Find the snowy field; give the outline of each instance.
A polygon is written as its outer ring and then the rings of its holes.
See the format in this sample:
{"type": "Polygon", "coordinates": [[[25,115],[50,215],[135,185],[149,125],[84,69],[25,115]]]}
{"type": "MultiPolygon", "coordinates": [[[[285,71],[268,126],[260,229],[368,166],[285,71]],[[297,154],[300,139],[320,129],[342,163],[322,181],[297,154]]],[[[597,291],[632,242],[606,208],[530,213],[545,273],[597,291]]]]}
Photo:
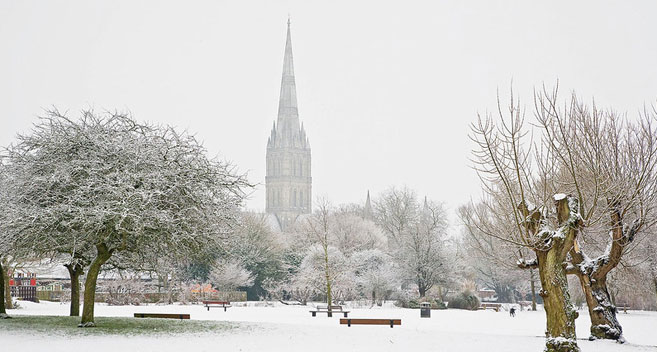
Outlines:
{"type": "MultiPolygon", "coordinates": [[[[0,330],[0,351],[41,350],[45,347],[50,351],[224,351],[457,351],[542,351],[544,344],[543,334],[545,317],[543,312],[518,312],[515,318],[509,317],[508,312],[448,310],[433,310],[431,319],[420,319],[418,310],[393,308],[395,307],[351,309],[350,317],[402,318],[402,325],[391,328],[387,326],[340,326],[338,314],[331,318],[321,315],[311,318],[310,307],[276,305],[266,306],[261,302],[251,302],[227,309],[213,308],[209,312],[201,305],[107,306],[103,304],[96,304],[96,316],[119,317],[130,317],[136,312],[190,313],[192,320],[213,320],[237,322],[237,328],[218,332],[168,336],[132,336],[110,335],[88,336],[65,336],[54,334],[39,336],[32,331],[10,332],[0,330]]],[[[619,319],[625,330],[626,344],[621,345],[608,341],[588,341],[589,320],[585,311],[581,311],[577,322],[578,343],[583,351],[655,351],[657,347],[657,312],[631,311],[627,314],[619,313],[619,319]]],[[[39,303],[21,302],[22,309],[9,311],[13,315],[67,315],[69,305],[50,302],[39,303]]]]}

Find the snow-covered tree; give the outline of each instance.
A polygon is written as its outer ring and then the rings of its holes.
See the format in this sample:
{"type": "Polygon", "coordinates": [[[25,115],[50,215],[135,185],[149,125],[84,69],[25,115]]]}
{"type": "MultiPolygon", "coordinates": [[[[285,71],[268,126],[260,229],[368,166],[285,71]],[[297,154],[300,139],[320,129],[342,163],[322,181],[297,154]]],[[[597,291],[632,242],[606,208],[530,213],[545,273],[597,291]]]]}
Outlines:
{"type": "Polygon", "coordinates": [[[248,287],[254,284],[254,275],[244,267],[242,263],[235,261],[221,261],[213,266],[209,276],[209,281],[217,288],[221,290],[230,291],[237,289],[239,287],[248,287]]]}
{"type": "Polygon", "coordinates": [[[389,255],[378,249],[366,249],[352,254],[350,260],[355,278],[362,296],[366,297],[372,300],[372,304],[379,304],[388,297],[390,293],[396,290],[399,286],[399,274],[392,261],[389,255]]]}
{"type": "Polygon", "coordinates": [[[404,280],[411,280],[416,284],[421,297],[436,284],[447,281],[450,271],[450,261],[448,257],[446,240],[448,224],[445,209],[441,204],[426,200],[421,206],[414,191],[407,188],[391,188],[376,199],[374,205],[376,221],[388,237],[388,249],[399,268],[404,280]]]}
{"type": "Polygon", "coordinates": [[[247,270],[253,275],[253,283],[247,291],[251,299],[256,299],[267,296],[267,291],[262,284],[268,279],[270,285],[274,282],[279,282],[284,280],[286,272],[283,260],[284,246],[281,234],[272,231],[264,214],[258,214],[250,212],[243,212],[240,216],[239,224],[226,244],[226,250],[223,256],[232,260],[238,261],[247,270]]]}
{"type": "Polygon", "coordinates": [[[15,177],[19,215],[14,219],[15,225],[23,235],[34,238],[44,236],[51,237],[53,246],[71,246],[72,241],[78,242],[81,248],[91,245],[95,253],[87,270],[81,326],[93,326],[96,281],[102,266],[118,253],[150,252],[161,256],[184,257],[222,240],[229,233],[244,195],[243,188],[248,186],[243,177],[237,174],[229,164],[207,158],[206,151],[194,137],[169,127],[137,123],[131,117],[117,113],[98,115],[91,111],[84,112],[79,120],[74,120],[52,110],[37,123],[31,133],[18,137],[18,142],[9,149],[9,160],[16,172],[15,177]]]}
{"type": "Polygon", "coordinates": [[[3,263],[9,252],[13,241],[13,235],[8,226],[9,218],[12,207],[10,203],[9,189],[10,185],[8,181],[8,170],[4,163],[4,160],[0,159],[0,277],[0,319],[8,317],[6,310],[6,298],[11,299],[11,297],[6,297],[8,289],[6,286],[8,282],[6,275],[7,270],[4,268],[3,263]]]}

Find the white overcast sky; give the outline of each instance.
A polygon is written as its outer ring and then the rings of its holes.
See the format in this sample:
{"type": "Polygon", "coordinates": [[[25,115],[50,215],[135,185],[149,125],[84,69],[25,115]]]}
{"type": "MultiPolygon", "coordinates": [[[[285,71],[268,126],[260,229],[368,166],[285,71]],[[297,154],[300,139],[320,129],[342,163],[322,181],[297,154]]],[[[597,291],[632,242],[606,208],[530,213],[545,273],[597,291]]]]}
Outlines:
{"type": "Polygon", "coordinates": [[[533,87],[559,80],[563,96],[571,90],[633,116],[642,105],[657,101],[657,2],[653,1],[327,1],[20,1],[0,0],[0,146],[7,146],[18,132],[27,131],[43,109],[54,106],[75,116],[83,108],[129,110],[136,119],[169,124],[190,130],[203,140],[210,153],[232,161],[254,181],[261,184],[248,203],[249,209],[264,210],[264,178],[266,141],[276,117],[288,12],[292,20],[292,36],[300,116],[312,144],[313,195],[327,195],[334,203],[363,202],[368,189],[375,194],[392,185],[406,185],[435,200],[446,201],[451,210],[480,194],[478,181],[468,162],[472,146],[467,136],[477,112],[495,109],[497,88],[506,95],[513,79],[514,90],[529,104],[533,87]]]}

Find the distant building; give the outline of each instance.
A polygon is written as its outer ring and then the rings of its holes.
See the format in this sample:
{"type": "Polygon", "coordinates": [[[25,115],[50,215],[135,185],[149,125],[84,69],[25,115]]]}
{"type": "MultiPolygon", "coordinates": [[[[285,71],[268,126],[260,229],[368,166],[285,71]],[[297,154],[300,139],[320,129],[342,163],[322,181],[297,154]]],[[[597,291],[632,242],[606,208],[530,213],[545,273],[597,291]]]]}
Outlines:
{"type": "Polygon", "coordinates": [[[288,18],[287,33],[277,120],[275,121],[267,144],[266,159],[266,212],[270,217],[270,221],[277,230],[284,231],[294,224],[301,215],[311,213],[312,205],[311,148],[303,126],[300,122],[298,112],[291,40],[290,23],[288,18]]]}
{"type": "Polygon", "coordinates": [[[495,291],[491,289],[484,288],[477,291],[477,295],[483,303],[484,302],[495,302],[499,299],[495,291]]]}
{"type": "Polygon", "coordinates": [[[9,273],[10,277],[9,284],[11,297],[16,298],[23,300],[36,301],[37,299],[36,293],[37,291],[37,279],[35,273],[28,273],[17,272],[13,273],[9,273]]]}

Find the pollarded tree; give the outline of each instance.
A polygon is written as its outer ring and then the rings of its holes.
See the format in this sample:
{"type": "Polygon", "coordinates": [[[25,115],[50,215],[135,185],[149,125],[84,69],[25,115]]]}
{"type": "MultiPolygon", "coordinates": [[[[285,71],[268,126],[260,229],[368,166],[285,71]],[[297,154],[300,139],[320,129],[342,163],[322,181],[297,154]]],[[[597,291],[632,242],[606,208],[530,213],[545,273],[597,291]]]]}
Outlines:
{"type": "MultiPolygon", "coordinates": [[[[544,90],[535,94],[535,131],[541,138],[534,146],[527,136],[531,130],[523,126],[524,114],[518,103],[512,101],[508,117],[504,117],[500,107],[498,123],[491,117],[481,118],[473,128],[473,138],[478,145],[475,155],[485,194],[482,204],[496,221],[492,222],[485,219],[489,216],[475,210],[469,220],[483,233],[532,250],[537,253],[537,259],[527,261],[520,257],[520,267],[539,268],[544,299],[556,290],[566,293],[560,296],[568,298],[567,292],[553,282],[564,283],[562,265],[566,274],[577,274],[586,297],[592,324],[591,337],[615,339],[622,341],[622,329],[618,323],[606,284],[606,278],[610,271],[620,263],[622,257],[641,230],[653,222],[655,187],[654,179],[657,144],[652,122],[655,117],[645,113],[637,123],[630,123],[612,111],[605,111],[583,104],[573,95],[569,101],[562,105],[558,102],[556,88],[552,93],[544,90]],[[551,270],[559,275],[558,280],[544,281],[545,267],[541,267],[542,252],[553,250],[554,244],[561,244],[568,249],[565,257],[557,257],[560,267],[551,270]],[[582,249],[583,242],[590,252],[598,243],[605,243],[601,254],[591,258],[582,249]],[[560,192],[572,194],[572,198],[560,194],[556,211],[551,211],[549,195],[560,192]],[[560,225],[561,231],[550,230],[550,221],[560,225]],[[544,237],[551,234],[558,237],[544,237]]],[[[549,346],[551,342],[570,340],[564,348],[574,348],[574,318],[560,313],[551,317],[551,308],[546,300],[546,311],[548,318],[548,349],[560,349],[558,345],[549,346]]]]}
{"type": "Polygon", "coordinates": [[[15,185],[20,216],[14,219],[17,231],[31,237],[50,236],[54,245],[69,246],[73,232],[80,235],[75,240],[92,246],[96,252],[87,271],[81,326],[93,326],[96,281],[101,268],[116,252],[153,252],[175,257],[183,257],[207,246],[211,246],[226,237],[244,196],[243,188],[248,186],[243,177],[236,174],[229,164],[207,158],[206,151],[194,137],[177,131],[173,128],[138,123],[128,116],[116,113],[109,113],[99,116],[90,111],[84,112],[79,120],[73,120],[53,110],[38,122],[31,133],[19,136],[17,144],[9,148],[9,160],[16,172],[15,185]]]}
{"type": "Polygon", "coordinates": [[[591,339],[597,338],[612,339],[623,342],[622,328],[616,317],[616,311],[607,286],[607,277],[639,241],[634,240],[644,235],[655,222],[655,209],[657,161],[657,133],[654,126],[656,111],[644,111],[636,121],[630,121],[612,110],[600,110],[593,104],[589,106],[573,97],[567,110],[556,108],[556,95],[543,94],[537,98],[537,104],[542,107],[537,117],[551,149],[562,159],[559,163],[564,171],[556,180],[563,187],[569,188],[580,200],[585,227],[580,240],[576,241],[570,255],[569,274],[577,275],[585,295],[591,321],[591,339]]]}
{"type": "MultiPolygon", "coordinates": [[[[503,112],[498,98],[498,116],[489,115],[481,116],[472,127],[471,139],[478,145],[474,152],[476,168],[482,182],[484,196],[480,206],[472,206],[463,221],[479,232],[517,246],[527,248],[536,255],[531,259],[520,258],[520,266],[538,269],[547,321],[546,332],[546,351],[579,351],[576,340],[575,321],[577,314],[571,302],[568,289],[565,264],[583,225],[578,197],[556,192],[560,184],[551,183],[555,170],[562,170],[559,166],[560,159],[547,140],[532,150],[533,145],[528,136],[529,131],[524,125],[524,112],[513,99],[507,117],[503,112]],[[534,151],[537,155],[536,160],[532,159],[534,151]]],[[[537,105],[540,114],[541,105],[537,105]]]]}

